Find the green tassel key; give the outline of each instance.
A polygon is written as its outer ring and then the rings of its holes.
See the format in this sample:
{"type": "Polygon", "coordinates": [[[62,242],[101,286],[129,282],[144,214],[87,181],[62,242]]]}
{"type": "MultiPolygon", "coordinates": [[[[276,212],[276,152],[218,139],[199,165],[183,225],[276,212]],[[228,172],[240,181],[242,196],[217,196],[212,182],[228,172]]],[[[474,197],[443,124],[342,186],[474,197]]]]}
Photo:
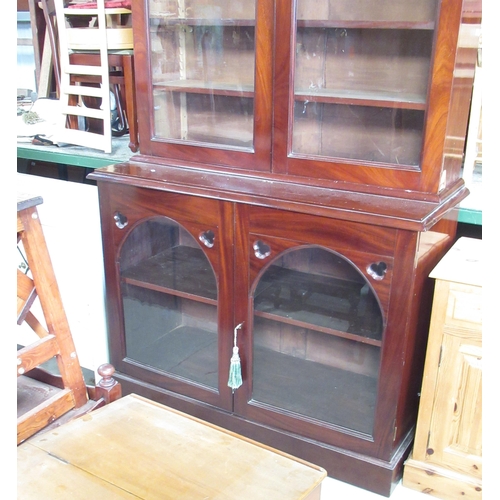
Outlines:
{"type": "Polygon", "coordinates": [[[242,384],[241,366],[239,354],[239,349],[237,346],[237,330],[242,328],[243,323],[240,323],[234,330],[234,340],[233,353],[230,362],[230,367],[229,374],[228,385],[233,391],[239,388],[242,384]]]}

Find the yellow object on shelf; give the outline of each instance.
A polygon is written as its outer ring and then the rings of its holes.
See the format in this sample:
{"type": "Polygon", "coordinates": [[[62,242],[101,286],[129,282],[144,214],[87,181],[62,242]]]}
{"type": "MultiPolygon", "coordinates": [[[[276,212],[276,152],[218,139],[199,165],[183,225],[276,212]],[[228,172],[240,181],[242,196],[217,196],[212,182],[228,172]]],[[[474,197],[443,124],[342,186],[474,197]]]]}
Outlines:
{"type": "MultiPolygon", "coordinates": [[[[73,28],[68,30],[68,45],[71,50],[99,50],[99,43],[97,39],[97,34],[98,28],[73,28]],[[95,29],[95,37],[93,32],[95,29]]],[[[106,28],[108,50],[118,50],[133,49],[133,35],[132,28],[106,28]]]]}
{"type": "MultiPolygon", "coordinates": [[[[95,15],[95,10],[79,8],[80,9],[73,9],[67,8],[65,12],[70,22],[76,26],[67,28],[67,33],[68,47],[73,50],[99,50],[98,28],[95,24],[97,19],[95,15]],[[88,15],[89,21],[87,26],[82,26],[81,23],[72,23],[72,20],[83,17],[88,15]]],[[[107,46],[109,50],[118,50],[133,49],[133,33],[131,23],[131,10],[123,8],[105,8],[107,46]]]]}

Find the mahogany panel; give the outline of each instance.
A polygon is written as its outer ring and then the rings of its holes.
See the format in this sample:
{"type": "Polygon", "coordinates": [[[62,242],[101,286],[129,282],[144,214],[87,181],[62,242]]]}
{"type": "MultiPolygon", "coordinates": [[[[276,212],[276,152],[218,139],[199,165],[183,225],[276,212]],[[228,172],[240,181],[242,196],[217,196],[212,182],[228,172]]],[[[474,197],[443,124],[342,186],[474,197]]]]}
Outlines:
{"type": "Polygon", "coordinates": [[[270,234],[276,237],[292,240],[296,239],[308,243],[328,246],[333,243],[338,251],[357,249],[368,252],[386,256],[392,256],[396,239],[396,231],[386,227],[372,226],[342,220],[314,217],[310,215],[291,211],[287,212],[252,206],[249,211],[250,222],[249,227],[250,232],[258,234],[270,234]]]}
{"type": "Polygon", "coordinates": [[[203,214],[203,224],[217,227],[220,219],[220,212],[217,201],[199,197],[188,197],[182,194],[170,193],[167,197],[164,193],[148,190],[138,190],[131,187],[118,185],[114,187],[110,194],[116,210],[125,209],[132,211],[137,219],[147,216],[151,216],[157,214],[163,215],[167,209],[172,218],[179,219],[197,224],[200,223],[200,214],[203,214]]]}
{"type": "Polygon", "coordinates": [[[426,230],[433,226],[443,215],[454,207],[468,195],[468,191],[461,179],[454,188],[443,192],[441,198],[437,199],[431,196],[417,197],[415,192],[407,191],[408,198],[399,198],[388,192],[375,195],[361,191],[349,191],[337,185],[337,189],[327,184],[321,187],[307,184],[292,184],[282,177],[252,176],[243,174],[227,173],[212,169],[207,165],[205,169],[167,164],[161,160],[150,163],[132,162],[110,166],[94,171],[89,177],[95,180],[103,179],[112,182],[147,187],[165,191],[196,195],[204,197],[283,209],[291,211],[371,224],[379,226],[418,230],[426,230]]]}
{"type": "MultiPolygon", "coordinates": [[[[435,45],[434,63],[430,83],[435,90],[430,94],[422,161],[423,169],[422,174],[422,190],[430,192],[438,192],[441,188],[441,179],[445,137],[447,124],[450,119],[449,112],[449,105],[451,97],[455,60],[457,51],[458,35],[462,11],[462,2],[457,2],[453,0],[441,0],[439,23],[435,45]],[[438,164],[442,168],[435,168],[438,164]]],[[[448,182],[453,183],[453,179],[446,179],[446,185],[449,186],[448,182]]]]}

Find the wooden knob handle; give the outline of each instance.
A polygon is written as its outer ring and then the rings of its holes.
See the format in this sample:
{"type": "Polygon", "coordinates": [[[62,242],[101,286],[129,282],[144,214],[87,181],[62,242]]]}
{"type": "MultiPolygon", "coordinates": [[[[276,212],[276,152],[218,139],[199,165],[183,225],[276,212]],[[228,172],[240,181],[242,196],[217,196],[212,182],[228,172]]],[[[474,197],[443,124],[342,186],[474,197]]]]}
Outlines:
{"type": "Polygon", "coordinates": [[[115,370],[114,366],[108,363],[98,366],[97,372],[103,379],[98,383],[102,387],[111,387],[116,383],[113,377],[115,370]]]}

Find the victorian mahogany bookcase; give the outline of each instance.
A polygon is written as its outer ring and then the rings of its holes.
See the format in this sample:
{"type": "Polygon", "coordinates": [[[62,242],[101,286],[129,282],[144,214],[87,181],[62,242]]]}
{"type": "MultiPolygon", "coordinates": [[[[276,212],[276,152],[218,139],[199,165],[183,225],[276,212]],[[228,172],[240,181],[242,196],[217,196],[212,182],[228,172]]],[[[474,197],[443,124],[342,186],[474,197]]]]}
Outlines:
{"type": "Polygon", "coordinates": [[[468,111],[458,104],[470,100],[471,82],[455,69],[462,2],[458,0],[148,0],[133,2],[134,48],[141,151],[128,162],[100,169],[91,174],[99,186],[105,261],[110,357],[124,391],[140,394],[325,467],[329,475],[387,496],[399,478],[413,439],[433,289],[427,275],[454,242],[457,204],[468,194],[460,175],[468,111]],[[230,360],[235,342],[239,349],[243,384],[235,390],[227,385],[230,360]]]}

